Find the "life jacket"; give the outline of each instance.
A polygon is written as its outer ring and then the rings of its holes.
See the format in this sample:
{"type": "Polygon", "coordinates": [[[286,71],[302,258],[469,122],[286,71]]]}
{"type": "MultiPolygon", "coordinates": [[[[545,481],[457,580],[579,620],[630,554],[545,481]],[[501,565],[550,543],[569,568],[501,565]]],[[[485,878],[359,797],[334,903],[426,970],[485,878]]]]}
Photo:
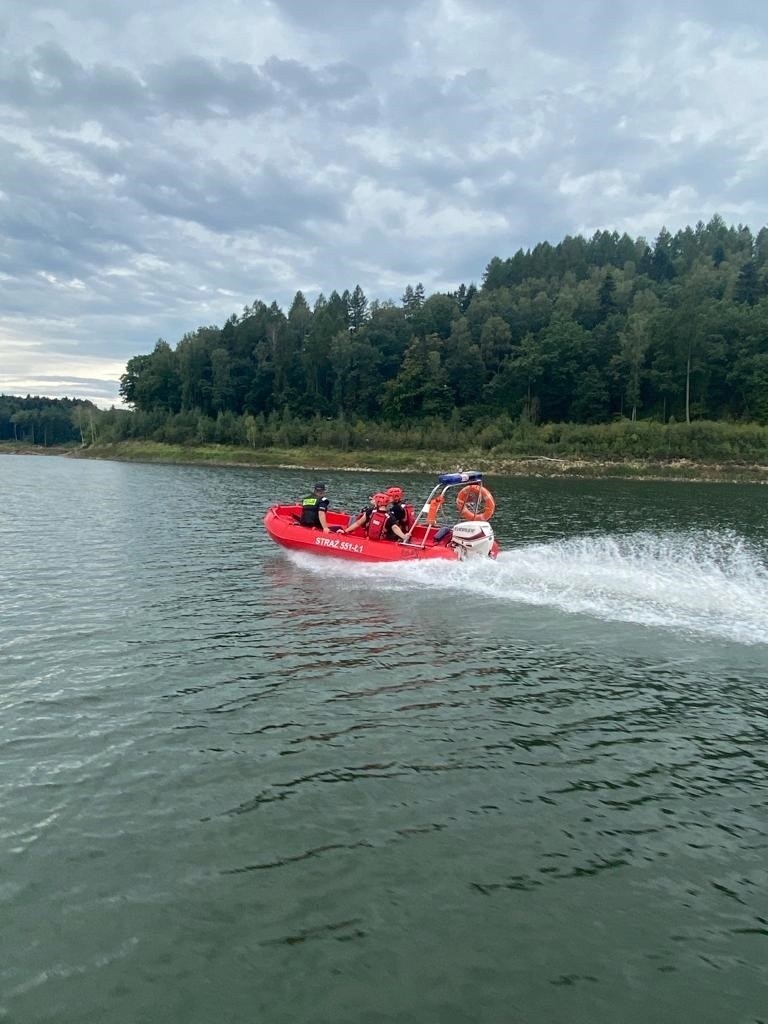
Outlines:
{"type": "Polygon", "coordinates": [[[404,506],[406,514],[405,520],[401,525],[406,534],[411,528],[415,521],[415,514],[414,507],[411,503],[404,506]]]}
{"type": "Polygon", "coordinates": [[[367,527],[367,535],[370,540],[379,540],[384,539],[389,518],[387,511],[378,509],[373,511],[369,519],[367,527]]]}
{"type": "Polygon", "coordinates": [[[320,525],[318,511],[320,505],[321,499],[314,495],[310,495],[302,499],[300,521],[301,525],[314,527],[320,525]]]}

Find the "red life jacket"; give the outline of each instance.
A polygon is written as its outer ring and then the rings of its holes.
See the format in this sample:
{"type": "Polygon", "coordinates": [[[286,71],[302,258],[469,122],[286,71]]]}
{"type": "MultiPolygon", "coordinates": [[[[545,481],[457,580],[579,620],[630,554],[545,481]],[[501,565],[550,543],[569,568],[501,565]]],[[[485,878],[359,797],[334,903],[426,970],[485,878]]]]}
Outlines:
{"type": "Polygon", "coordinates": [[[371,515],[367,527],[367,535],[370,540],[380,540],[384,538],[385,530],[389,517],[387,511],[377,509],[371,515]]]}

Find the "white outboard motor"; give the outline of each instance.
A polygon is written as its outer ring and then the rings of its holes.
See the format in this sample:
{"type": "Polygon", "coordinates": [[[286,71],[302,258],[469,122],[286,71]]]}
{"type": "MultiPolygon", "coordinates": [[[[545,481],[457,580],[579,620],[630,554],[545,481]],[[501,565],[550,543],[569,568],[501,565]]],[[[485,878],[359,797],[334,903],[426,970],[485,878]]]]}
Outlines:
{"type": "Polygon", "coordinates": [[[451,545],[456,551],[459,559],[489,556],[494,542],[494,531],[488,522],[483,520],[462,521],[453,526],[452,533],[451,545]]]}

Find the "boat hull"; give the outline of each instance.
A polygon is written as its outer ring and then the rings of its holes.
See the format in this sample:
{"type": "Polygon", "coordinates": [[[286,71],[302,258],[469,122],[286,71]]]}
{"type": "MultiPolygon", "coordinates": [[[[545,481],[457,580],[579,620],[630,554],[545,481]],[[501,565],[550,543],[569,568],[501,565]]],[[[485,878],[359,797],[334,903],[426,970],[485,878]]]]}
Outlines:
{"type": "MultiPolygon", "coordinates": [[[[438,560],[459,561],[460,557],[456,550],[447,544],[445,540],[434,542],[438,531],[421,526],[416,527],[409,543],[400,543],[388,540],[370,540],[360,528],[347,536],[336,532],[325,533],[321,530],[300,525],[298,521],[300,510],[299,505],[278,505],[270,507],[264,519],[264,525],[271,539],[284,548],[348,561],[381,563],[390,562],[407,562],[417,560],[438,560]]],[[[351,519],[347,514],[330,510],[326,514],[329,527],[345,527],[351,519]]],[[[498,551],[495,541],[489,557],[495,558],[498,551]]]]}

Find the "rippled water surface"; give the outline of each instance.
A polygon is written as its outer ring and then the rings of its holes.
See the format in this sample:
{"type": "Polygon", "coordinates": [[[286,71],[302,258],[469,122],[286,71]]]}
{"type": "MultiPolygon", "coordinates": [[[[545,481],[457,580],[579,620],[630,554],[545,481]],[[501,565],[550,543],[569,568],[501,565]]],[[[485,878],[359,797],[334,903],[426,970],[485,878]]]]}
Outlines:
{"type": "MultiPolygon", "coordinates": [[[[499,510],[494,521],[503,553],[494,565],[357,566],[284,553],[268,542],[261,521],[268,502],[304,493],[312,473],[150,466],[6,455],[0,462],[0,1021],[132,1024],[155,1022],[376,1023],[759,1022],[768,1016],[768,490],[760,487],[490,479],[499,510]]],[[[416,501],[432,486],[429,478],[327,473],[333,505],[357,509],[375,485],[401,482],[416,501]]]]}

